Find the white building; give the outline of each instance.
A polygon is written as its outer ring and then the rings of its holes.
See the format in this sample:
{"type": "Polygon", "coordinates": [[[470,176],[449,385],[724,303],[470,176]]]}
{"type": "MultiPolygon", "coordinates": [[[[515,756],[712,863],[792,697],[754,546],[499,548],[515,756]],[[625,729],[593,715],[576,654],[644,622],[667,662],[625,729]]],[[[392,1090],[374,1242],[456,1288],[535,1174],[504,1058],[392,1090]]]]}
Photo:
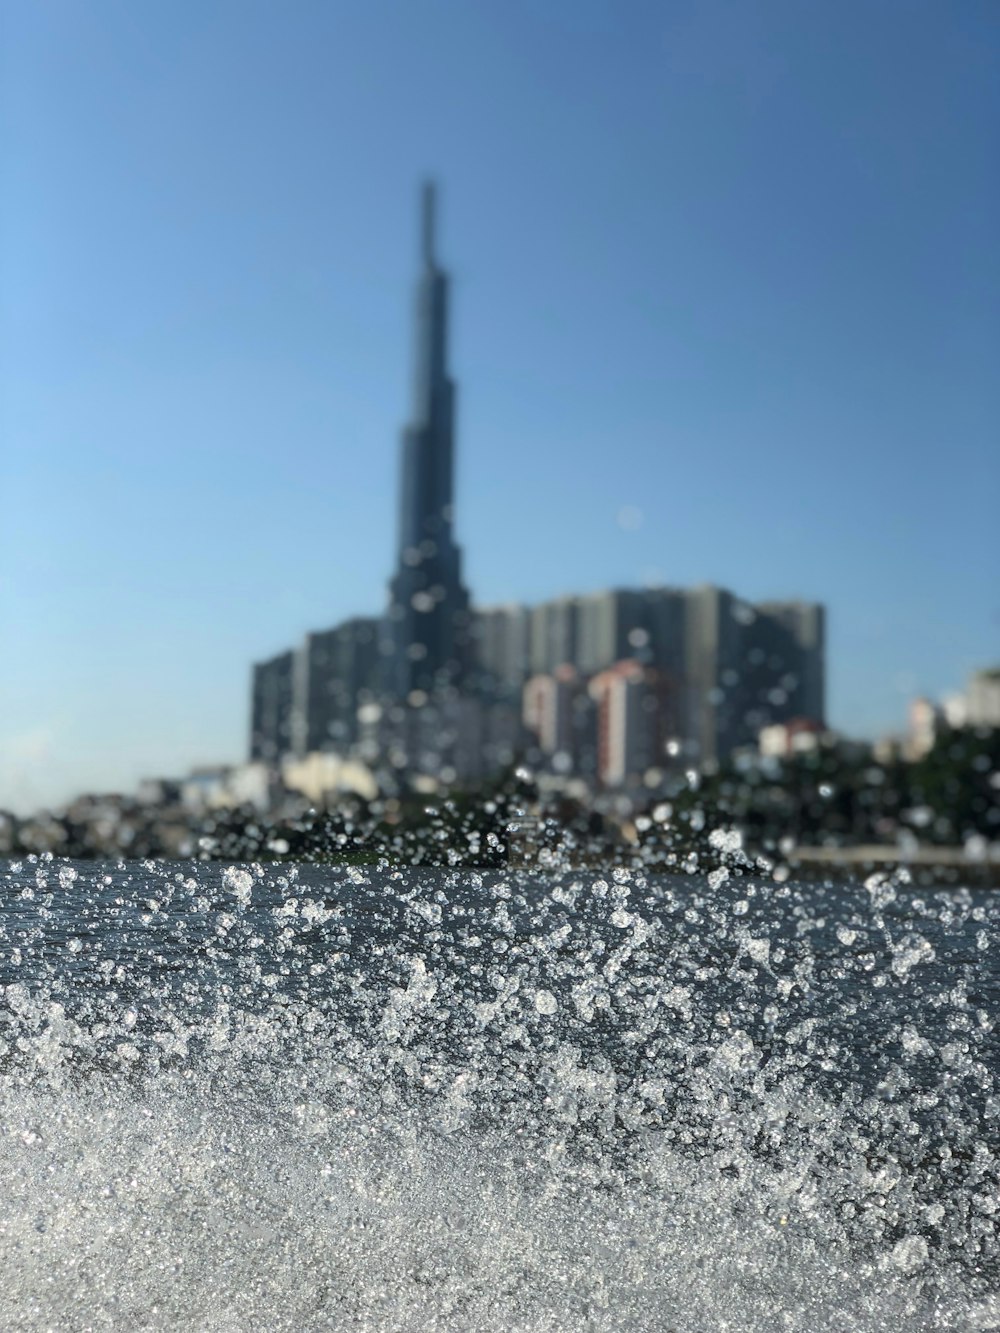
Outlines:
{"type": "Polygon", "coordinates": [[[621,661],[591,679],[589,692],[597,707],[597,777],[604,786],[618,787],[642,776],[650,769],[663,763],[665,738],[669,728],[668,700],[659,674],[630,659],[621,661]]]}
{"type": "Polygon", "coordinates": [[[982,669],[971,675],[966,691],[966,721],[969,726],[1000,727],[1000,668],[982,669]]]}

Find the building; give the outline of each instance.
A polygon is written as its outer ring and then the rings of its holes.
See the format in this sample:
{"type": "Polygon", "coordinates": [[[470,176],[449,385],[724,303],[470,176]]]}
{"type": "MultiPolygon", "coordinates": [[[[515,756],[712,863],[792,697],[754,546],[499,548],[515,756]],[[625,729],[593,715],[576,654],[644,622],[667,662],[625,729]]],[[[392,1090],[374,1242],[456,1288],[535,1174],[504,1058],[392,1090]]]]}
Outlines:
{"type": "MultiPolygon", "coordinates": [[[[364,762],[389,788],[422,776],[435,783],[472,782],[518,760],[531,736],[554,772],[596,773],[611,787],[667,762],[711,766],[756,742],[762,730],[798,719],[821,729],[825,711],[825,619],[822,606],[800,601],[749,604],[724,588],[624,588],[553,598],[542,603],[471,610],[455,529],[454,492],[456,389],[449,372],[449,280],[435,253],[435,188],[427,184],[422,195],[421,262],[416,294],[412,404],[401,441],[397,546],[385,617],[359,617],[306,637],[299,647],[253,667],[250,758],[271,766],[320,754],[364,762]]],[[[999,714],[994,671],[973,679],[980,716],[999,714]]],[[[318,790],[338,768],[320,764],[304,770],[309,790],[318,790]]]]}
{"type": "Polygon", "coordinates": [[[363,706],[359,711],[360,733],[356,756],[374,772],[382,789],[392,791],[409,782],[428,790],[455,785],[472,785],[510,765],[523,749],[524,737],[517,714],[510,706],[466,693],[455,692],[428,697],[425,701],[363,706]]]}
{"type": "Polygon", "coordinates": [[[564,596],[536,605],[530,612],[529,663],[532,674],[545,674],[554,672],[563,665],[576,665],[578,661],[579,598],[564,596]]]}
{"type": "Polygon", "coordinates": [[[593,771],[595,763],[594,709],[586,687],[586,682],[572,665],[565,663],[551,673],[535,675],[526,682],[523,693],[523,722],[543,757],[558,772],[588,773],[593,771]]]}
{"type": "Polygon", "coordinates": [[[682,731],[691,756],[700,765],[715,764],[742,741],[738,721],[742,707],[741,691],[745,622],[740,604],[728,591],[707,585],[689,591],[686,596],[685,625],[684,695],[682,731]]]}
{"type": "Polygon", "coordinates": [[[908,759],[919,759],[929,752],[938,736],[945,730],[967,728],[1000,728],[1000,667],[977,670],[970,675],[965,690],[947,695],[938,703],[926,698],[912,700],[909,711],[909,725],[905,748],[908,759]]]}
{"type": "Polygon", "coordinates": [[[359,737],[358,708],[379,693],[379,622],[374,618],[356,617],[326,631],[308,634],[295,655],[293,671],[293,703],[291,729],[292,752],[300,758],[312,752],[334,751],[345,755],[359,737]]]}
{"type": "Polygon", "coordinates": [[[912,762],[920,761],[932,750],[945,725],[945,714],[942,707],[926,697],[918,697],[910,702],[907,735],[903,749],[905,758],[912,762]]]}
{"type": "Polygon", "coordinates": [[[365,800],[373,800],[378,794],[377,784],[370,770],[357,760],[343,758],[338,753],[314,751],[301,758],[290,757],[284,761],[281,772],[282,780],[288,790],[299,794],[315,805],[323,805],[346,794],[362,796],[365,800]]]}
{"type": "Polygon", "coordinates": [[[597,778],[605,787],[619,787],[642,778],[651,770],[658,770],[664,763],[667,745],[674,729],[669,691],[660,673],[634,660],[625,659],[593,677],[590,683],[590,694],[597,707],[597,778]]]}
{"type": "Polygon", "coordinates": [[[632,626],[629,632],[629,642],[632,647],[632,655],[648,662],[660,672],[676,691],[684,677],[686,656],[687,600],[683,589],[661,587],[643,590],[642,596],[641,623],[632,626]]]}
{"type": "Polygon", "coordinates": [[[606,669],[622,659],[638,656],[648,646],[648,634],[645,622],[643,592],[634,590],[609,590],[579,598],[578,655],[573,660],[582,673],[589,676],[606,669]]]}
{"type": "Polygon", "coordinates": [[[790,709],[793,716],[807,718],[818,723],[825,722],[825,608],[819,604],[801,601],[777,602],[770,601],[757,604],[755,608],[760,624],[770,628],[769,649],[769,670],[772,676],[778,675],[786,698],[781,705],[790,709]]]}
{"type": "Polygon", "coordinates": [[[970,677],[965,694],[965,717],[967,725],[978,727],[1000,727],[1000,667],[975,671],[970,677]]]}
{"type": "Polygon", "coordinates": [[[251,730],[249,757],[251,761],[259,760],[276,765],[292,747],[293,683],[294,653],[289,650],[263,662],[253,665],[252,672],[251,730]]]}
{"type": "Polygon", "coordinates": [[[403,701],[415,693],[431,694],[460,685],[468,670],[470,627],[469,597],[462,580],[461,553],[454,536],[454,478],[455,387],[448,373],[448,281],[435,256],[435,191],[429,183],[423,189],[422,268],[417,287],[412,416],[402,438],[397,566],[390,583],[385,642],[385,680],[387,695],[403,701]]]}
{"type": "Polygon", "coordinates": [[[746,603],[727,590],[707,585],[688,591],[686,608],[683,730],[695,759],[702,765],[715,765],[740,747],[756,745],[760,731],[769,725],[803,717],[822,725],[825,713],[825,617],[821,605],[799,602],[746,603]]]}
{"type": "Polygon", "coordinates": [[[529,674],[531,611],[523,605],[512,604],[498,607],[477,610],[473,615],[473,649],[475,661],[478,667],[480,688],[485,693],[505,698],[519,698],[522,687],[529,674]]]}
{"type": "Polygon", "coordinates": [[[826,738],[833,739],[819,723],[806,718],[794,718],[785,723],[773,723],[761,729],[758,739],[759,757],[766,759],[785,759],[798,755],[814,753],[820,750],[826,738]]]}

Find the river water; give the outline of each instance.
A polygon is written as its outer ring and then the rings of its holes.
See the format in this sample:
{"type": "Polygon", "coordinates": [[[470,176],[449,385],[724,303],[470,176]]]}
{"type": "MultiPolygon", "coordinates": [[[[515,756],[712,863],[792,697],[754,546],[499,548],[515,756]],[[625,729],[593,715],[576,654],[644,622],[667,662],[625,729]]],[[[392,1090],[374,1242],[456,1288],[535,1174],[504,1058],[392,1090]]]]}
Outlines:
{"type": "Polygon", "coordinates": [[[764,881],[737,855],[730,869],[691,879],[630,872],[488,872],[29,860],[0,866],[0,1326],[6,1329],[391,1330],[865,1330],[1000,1329],[1000,1048],[1000,896],[970,889],[931,893],[883,876],[853,887],[764,881]]]}

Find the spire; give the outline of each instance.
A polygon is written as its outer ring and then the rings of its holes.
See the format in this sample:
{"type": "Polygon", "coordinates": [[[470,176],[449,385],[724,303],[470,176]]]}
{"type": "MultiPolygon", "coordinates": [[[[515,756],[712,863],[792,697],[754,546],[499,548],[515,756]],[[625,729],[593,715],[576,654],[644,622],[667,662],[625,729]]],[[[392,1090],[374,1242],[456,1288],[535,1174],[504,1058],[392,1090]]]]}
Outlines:
{"type": "Polygon", "coordinates": [[[422,188],[422,252],[425,263],[429,268],[435,265],[434,246],[436,188],[434,182],[426,179],[422,188]]]}
{"type": "Polygon", "coordinates": [[[401,454],[398,565],[391,581],[388,626],[390,693],[405,700],[415,688],[429,692],[458,679],[464,669],[468,634],[468,594],[461,577],[461,552],[455,540],[453,523],[455,386],[448,372],[448,276],[435,255],[435,225],[436,187],[432,180],[424,179],[420,199],[421,269],[416,283],[412,412],[403,433],[401,454]]]}

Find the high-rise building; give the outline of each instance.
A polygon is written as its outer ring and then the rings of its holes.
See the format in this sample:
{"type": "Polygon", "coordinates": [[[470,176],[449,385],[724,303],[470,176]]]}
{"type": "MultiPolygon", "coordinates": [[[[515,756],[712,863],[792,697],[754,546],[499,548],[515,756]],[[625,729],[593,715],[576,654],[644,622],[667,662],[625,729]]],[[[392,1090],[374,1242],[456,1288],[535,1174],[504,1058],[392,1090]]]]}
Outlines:
{"type": "Polygon", "coordinates": [[[435,192],[431,183],[423,188],[422,268],[417,287],[412,416],[402,439],[397,568],[391,580],[386,627],[386,684],[389,695],[404,701],[416,692],[428,696],[460,683],[468,667],[469,637],[469,597],[462,580],[460,550],[454,538],[454,480],[455,386],[448,373],[448,280],[435,255],[435,192]]]}
{"type": "Polygon", "coordinates": [[[561,775],[592,776],[597,770],[596,705],[588,690],[588,683],[572,665],[564,663],[551,673],[534,675],[525,683],[522,695],[522,718],[524,731],[531,740],[529,755],[561,775]]]}
{"type": "Polygon", "coordinates": [[[630,658],[655,667],[670,677],[679,679],[684,670],[685,596],[682,591],[670,588],[618,589],[592,594],[576,599],[579,608],[576,665],[585,675],[603,671],[617,662],[630,658]]]}
{"type": "Polygon", "coordinates": [[[821,605],[798,602],[747,604],[725,589],[705,585],[687,593],[685,673],[686,711],[685,730],[696,762],[716,764],[739,746],[755,744],[762,727],[800,717],[821,724],[824,719],[824,614],[821,605]]]}
{"type": "Polygon", "coordinates": [[[743,739],[739,725],[743,709],[743,631],[753,614],[729,592],[711,585],[704,585],[688,591],[686,596],[684,733],[692,757],[698,764],[714,764],[743,739]]]}
{"type": "MultiPolygon", "coordinates": [[[[514,605],[471,611],[454,530],[455,387],[448,368],[449,282],[435,252],[435,188],[427,184],[422,195],[421,267],[417,283],[412,405],[401,443],[398,543],[386,614],[380,621],[359,618],[306,638],[300,648],[254,666],[250,757],[269,763],[330,751],[374,764],[391,784],[423,775],[444,782],[472,780],[511,763],[526,748],[525,723],[534,734],[537,749],[556,770],[594,774],[612,786],[671,763],[713,765],[744,745],[755,744],[761,728],[779,723],[821,729],[824,716],[824,608],[806,602],[771,602],[752,606],[722,588],[615,589],[581,596],[561,596],[534,606],[514,605]]],[[[997,674],[983,672],[970,688],[968,709],[984,717],[996,717],[997,674]]]]}
{"type": "Polygon", "coordinates": [[[581,671],[588,675],[610,668],[615,663],[626,658],[637,656],[649,640],[645,632],[642,591],[617,589],[600,592],[579,598],[579,616],[578,649],[575,661],[581,671]]]}
{"type": "Polygon", "coordinates": [[[631,629],[632,650],[631,654],[653,665],[677,695],[684,674],[685,664],[686,600],[683,590],[666,587],[645,589],[642,595],[643,607],[643,623],[631,629]]]}
{"type": "Polygon", "coordinates": [[[541,753],[548,758],[559,756],[562,767],[579,771],[587,739],[586,731],[590,713],[585,683],[572,665],[563,664],[550,674],[535,675],[528,680],[523,690],[523,722],[536,739],[541,753]]]}
{"type": "Polygon", "coordinates": [[[358,708],[369,695],[374,699],[378,685],[378,623],[374,618],[356,617],[326,631],[308,634],[295,654],[293,673],[292,749],[298,757],[317,751],[336,751],[345,755],[358,738],[358,708]]]}
{"type": "Polygon", "coordinates": [[[755,610],[764,622],[779,627],[786,637],[772,636],[772,674],[780,673],[785,680],[789,716],[801,717],[820,724],[825,723],[825,608],[820,604],[800,601],[756,603],[755,610]]]}
{"type": "Polygon", "coordinates": [[[617,787],[640,778],[651,769],[658,769],[663,765],[666,743],[674,728],[669,690],[659,673],[632,659],[625,659],[597,674],[590,682],[590,694],[597,706],[597,777],[604,786],[617,787]]]}
{"type": "Polygon", "coordinates": [[[292,748],[293,686],[293,651],[287,651],[252,667],[250,761],[260,760],[275,766],[292,748]]]}
{"type": "Polygon", "coordinates": [[[576,665],[578,649],[578,598],[563,596],[535,606],[530,613],[529,661],[532,672],[537,674],[554,672],[563,665],[576,665]]]}
{"type": "Polygon", "coordinates": [[[522,686],[529,673],[529,653],[531,612],[523,605],[512,604],[498,607],[477,609],[473,614],[473,631],[474,653],[479,670],[481,687],[489,694],[504,697],[519,697],[522,686]]]}

